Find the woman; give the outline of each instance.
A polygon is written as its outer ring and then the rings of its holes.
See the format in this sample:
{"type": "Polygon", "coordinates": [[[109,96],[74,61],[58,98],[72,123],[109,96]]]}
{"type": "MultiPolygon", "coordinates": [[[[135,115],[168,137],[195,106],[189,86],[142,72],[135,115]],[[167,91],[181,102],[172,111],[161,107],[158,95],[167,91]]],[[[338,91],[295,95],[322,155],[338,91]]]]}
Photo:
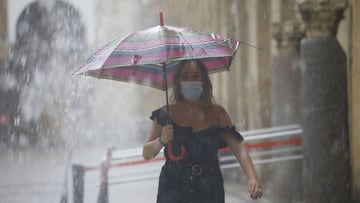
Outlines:
{"type": "Polygon", "coordinates": [[[182,202],[213,203],[224,203],[224,196],[223,179],[219,165],[218,154],[218,149],[226,146],[230,147],[248,177],[248,187],[251,198],[256,199],[262,196],[261,188],[251,160],[243,143],[243,138],[234,128],[227,112],[219,105],[215,104],[212,94],[212,86],[206,68],[200,60],[191,60],[189,61],[183,61],[174,76],[174,104],[170,105],[169,108],[164,107],[153,112],[150,118],[153,120],[152,127],[143,147],[143,157],[147,160],[155,157],[165,145],[164,151],[166,159],[160,175],[157,199],[157,203],[178,203],[182,202]]]}

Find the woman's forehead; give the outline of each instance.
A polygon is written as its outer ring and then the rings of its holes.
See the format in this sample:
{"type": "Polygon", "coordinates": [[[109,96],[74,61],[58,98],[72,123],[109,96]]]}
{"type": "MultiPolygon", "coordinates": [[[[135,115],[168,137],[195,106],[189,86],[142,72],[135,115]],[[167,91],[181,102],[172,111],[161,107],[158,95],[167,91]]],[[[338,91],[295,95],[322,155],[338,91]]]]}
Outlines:
{"type": "Polygon", "coordinates": [[[189,72],[189,73],[192,72],[200,72],[198,65],[197,66],[196,62],[192,61],[188,62],[186,62],[183,66],[181,71],[182,73],[189,72]]]}

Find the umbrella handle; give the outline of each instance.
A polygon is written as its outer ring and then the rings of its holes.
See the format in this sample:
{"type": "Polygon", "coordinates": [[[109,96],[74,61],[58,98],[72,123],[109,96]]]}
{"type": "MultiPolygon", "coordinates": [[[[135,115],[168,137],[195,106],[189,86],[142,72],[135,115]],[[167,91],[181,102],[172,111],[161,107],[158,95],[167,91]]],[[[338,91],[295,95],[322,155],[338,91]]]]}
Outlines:
{"type": "Polygon", "coordinates": [[[181,152],[179,156],[175,156],[173,153],[172,148],[172,144],[170,142],[167,144],[168,150],[168,154],[169,158],[173,161],[180,161],[184,159],[186,153],[186,149],[184,145],[181,145],[181,152]]]}
{"type": "Polygon", "coordinates": [[[159,14],[160,22],[160,26],[164,26],[163,14],[161,11],[159,14]]]}

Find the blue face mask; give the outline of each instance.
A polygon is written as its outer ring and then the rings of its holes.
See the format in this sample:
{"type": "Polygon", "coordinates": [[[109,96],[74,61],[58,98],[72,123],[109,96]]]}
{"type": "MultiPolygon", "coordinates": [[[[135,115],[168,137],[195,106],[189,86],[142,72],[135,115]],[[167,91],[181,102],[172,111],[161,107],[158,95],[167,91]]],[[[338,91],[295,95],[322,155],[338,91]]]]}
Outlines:
{"type": "Polygon", "coordinates": [[[193,102],[199,100],[200,97],[203,91],[202,82],[198,81],[182,81],[181,83],[180,81],[181,88],[181,92],[183,96],[184,96],[186,100],[193,102]]]}

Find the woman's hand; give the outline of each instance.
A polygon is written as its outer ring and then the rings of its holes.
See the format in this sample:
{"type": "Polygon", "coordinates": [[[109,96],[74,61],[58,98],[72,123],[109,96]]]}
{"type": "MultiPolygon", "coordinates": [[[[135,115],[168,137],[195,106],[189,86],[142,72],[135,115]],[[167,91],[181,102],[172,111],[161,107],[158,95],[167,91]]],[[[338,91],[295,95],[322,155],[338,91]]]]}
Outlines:
{"type": "Polygon", "coordinates": [[[173,133],[173,126],[171,124],[167,124],[169,125],[166,125],[162,127],[162,131],[159,140],[160,138],[160,140],[162,144],[166,144],[171,141],[172,141],[174,136],[173,133]]]}
{"type": "Polygon", "coordinates": [[[248,187],[249,193],[251,198],[254,199],[261,198],[262,196],[262,190],[261,186],[258,181],[257,178],[250,178],[248,182],[248,187]]]}

